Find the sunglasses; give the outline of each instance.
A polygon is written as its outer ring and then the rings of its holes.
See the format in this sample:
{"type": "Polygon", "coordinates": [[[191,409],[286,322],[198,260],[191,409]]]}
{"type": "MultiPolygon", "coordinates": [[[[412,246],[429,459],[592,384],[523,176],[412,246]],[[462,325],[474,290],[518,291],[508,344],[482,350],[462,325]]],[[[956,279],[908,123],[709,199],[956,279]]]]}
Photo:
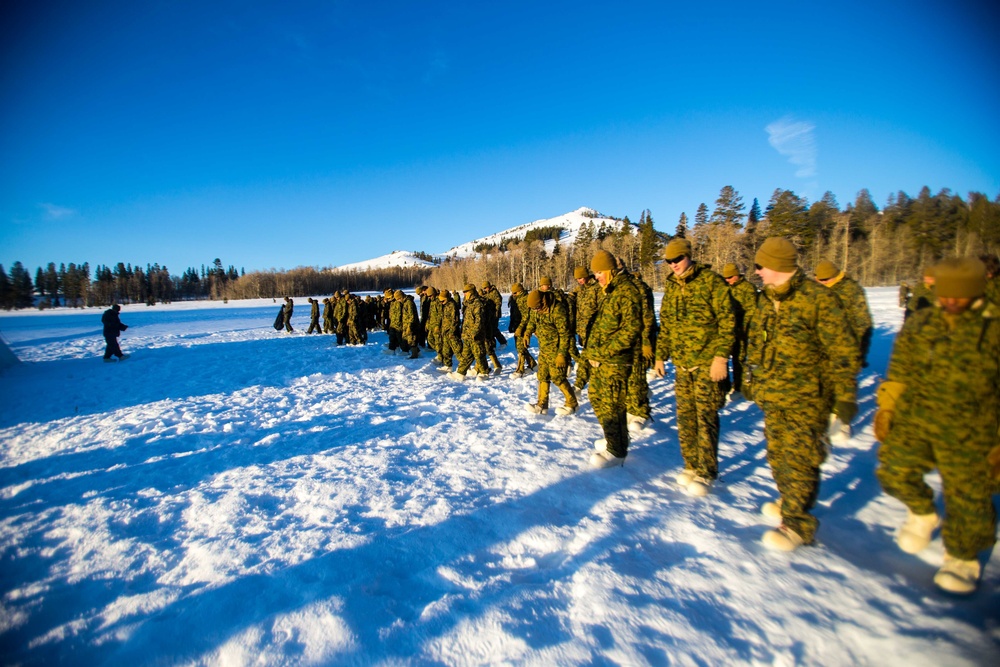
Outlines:
{"type": "Polygon", "coordinates": [[[756,271],[759,271],[763,269],[764,267],[759,264],[755,264],[754,266],[756,271]]]}
{"type": "Polygon", "coordinates": [[[687,257],[686,255],[683,255],[672,258],[666,258],[665,261],[669,264],[675,264],[680,262],[687,257]]]}

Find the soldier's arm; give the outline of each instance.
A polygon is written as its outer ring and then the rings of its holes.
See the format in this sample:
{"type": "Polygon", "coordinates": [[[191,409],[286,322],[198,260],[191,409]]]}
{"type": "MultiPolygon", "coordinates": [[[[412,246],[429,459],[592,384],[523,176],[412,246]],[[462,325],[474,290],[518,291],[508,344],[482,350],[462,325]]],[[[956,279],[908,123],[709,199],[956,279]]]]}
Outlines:
{"type": "Polygon", "coordinates": [[[660,325],[657,341],[655,348],[655,359],[659,361],[667,361],[670,357],[670,353],[669,334],[667,322],[667,307],[668,297],[665,293],[661,302],[661,306],[659,315],[660,325]]]}
{"type": "Polygon", "coordinates": [[[716,320],[716,332],[708,346],[714,357],[728,358],[735,342],[736,319],[728,286],[720,279],[713,285],[712,298],[712,305],[716,320]]]}
{"type": "Polygon", "coordinates": [[[859,369],[858,348],[845,313],[841,306],[839,299],[828,290],[817,292],[816,307],[817,335],[828,361],[827,366],[831,375],[829,380],[834,392],[835,401],[847,401],[854,402],[856,398],[856,376],[859,369]]]}

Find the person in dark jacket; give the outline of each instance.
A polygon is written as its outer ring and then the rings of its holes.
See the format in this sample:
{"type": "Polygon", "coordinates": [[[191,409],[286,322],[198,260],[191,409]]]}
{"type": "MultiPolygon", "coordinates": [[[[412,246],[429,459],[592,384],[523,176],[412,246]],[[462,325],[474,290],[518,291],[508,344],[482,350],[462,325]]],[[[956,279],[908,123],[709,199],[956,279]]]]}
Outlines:
{"type": "Polygon", "coordinates": [[[103,358],[105,362],[111,362],[111,356],[117,357],[119,361],[130,356],[122,352],[117,339],[122,331],[126,330],[129,327],[120,321],[119,313],[121,309],[120,305],[115,304],[102,314],[103,333],[106,343],[106,349],[103,358]]]}

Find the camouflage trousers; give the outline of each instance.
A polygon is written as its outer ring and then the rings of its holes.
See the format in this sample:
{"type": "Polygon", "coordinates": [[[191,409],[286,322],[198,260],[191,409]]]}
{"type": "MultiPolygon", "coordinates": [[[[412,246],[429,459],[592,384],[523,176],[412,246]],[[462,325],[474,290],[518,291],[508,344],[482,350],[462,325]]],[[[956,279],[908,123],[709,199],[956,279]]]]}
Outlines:
{"type": "Polygon", "coordinates": [[[602,363],[598,368],[591,367],[589,396],[594,412],[607,440],[607,449],[613,456],[626,457],[629,445],[629,434],[627,429],[626,408],[627,380],[630,370],[629,366],[602,363]]]}
{"type": "Polygon", "coordinates": [[[724,403],[725,396],[720,383],[710,380],[708,368],[696,368],[692,370],[685,370],[675,365],[675,393],[677,409],[678,438],[686,469],[694,471],[696,475],[712,480],[718,477],[718,456],[719,420],[718,411],[724,403]]]}
{"type": "Polygon", "coordinates": [[[321,329],[319,323],[318,316],[311,319],[309,327],[308,326],[307,334],[311,334],[314,332],[321,333],[321,329]]]}
{"type": "Polygon", "coordinates": [[[461,353],[459,357],[459,365],[456,371],[460,374],[465,374],[475,361],[475,366],[477,374],[488,374],[487,353],[487,347],[485,341],[463,337],[461,353]]]}
{"type": "Polygon", "coordinates": [[[529,337],[515,335],[514,337],[518,358],[516,369],[519,372],[532,369],[537,365],[536,361],[530,352],[529,337]]]}
{"type": "Polygon", "coordinates": [[[581,357],[579,349],[577,345],[575,337],[571,342],[570,349],[571,356],[576,363],[575,370],[576,375],[574,385],[577,390],[582,390],[588,385],[591,368],[588,362],[581,357]]]}
{"type": "Polygon", "coordinates": [[[537,373],[539,382],[550,382],[558,386],[566,383],[567,370],[565,367],[560,369],[555,364],[556,353],[540,349],[537,361],[537,373]]]}
{"type": "Polygon", "coordinates": [[[454,356],[460,357],[463,349],[461,338],[452,332],[446,332],[442,331],[440,342],[440,346],[439,355],[444,365],[451,366],[454,354],[454,356]]]}
{"type": "Polygon", "coordinates": [[[651,418],[649,398],[649,390],[645,364],[640,346],[636,346],[633,357],[633,362],[628,379],[626,405],[628,414],[644,418],[651,418]]]}
{"type": "Polygon", "coordinates": [[[819,521],[810,514],[818,495],[820,480],[820,467],[826,457],[825,436],[829,412],[821,406],[809,404],[800,408],[791,408],[763,405],[765,427],[764,431],[767,442],[767,458],[781,498],[782,523],[802,537],[806,544],[813,542],[819,521]]]}
{"type": "Polygon", "coordinates": [[[944,507],[944,514],[941,533],[945,548],[950,555],[965,560],[975,559],[978,553],[994,546],[997,515],[992,496],[996,490],[988,475],[987,454],[995,443],[995,430],[990,434],[989,419],[949,419],[905,420],[897,416],[885,441],[879,449],[879,467],[875,472],[884,491],[902,502],[915,514],[928,514],[936,511],[933,499],[933,491],[923,479],[926,474],[936,468],[941,475],[944,507]]]}

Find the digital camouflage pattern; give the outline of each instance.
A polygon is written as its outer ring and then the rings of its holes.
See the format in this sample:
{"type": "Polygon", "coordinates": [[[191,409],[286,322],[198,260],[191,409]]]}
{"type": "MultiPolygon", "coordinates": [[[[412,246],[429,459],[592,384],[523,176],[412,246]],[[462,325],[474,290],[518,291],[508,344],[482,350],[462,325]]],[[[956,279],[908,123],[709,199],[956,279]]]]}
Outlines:
{"type": "Polygon", "coordinates": [[[769,462],[782,500],[782,523],[802,537],[806,544],[813,542],[818,522],[810,513],[818,493],[821,464],[825,457],[825,434],[832,401],[856,402],[856,377],[859,362],[856,345],[838,298],[829,289],[810,279],[799,269],[786,284],[778,287],[767,287],[761,294],[750,325],[744,393],[761,407],[764,413],[769,462]]]}
{"type": "Polygon", "coordinates": [[[735,340],[731,355],[733,372],[732,387],[733,391],[742,391],[743,370],[746,352],[750,320],[757,307],[758,292],[755,286],[741,276],[737,281],[729,286],[730,294],[732,298],[735,323],[735,340]]]}
{"type": "Polygon", "coordinates": [[[907,302],[904,317],[907,318],[912,314],[924,308],[932,306],[934,303],[933,287],[927,285],[923,282],[918,282],[911,291],[909,299],[907,302]]]}
{"type": "MultiPolygon", "coordinates": [[[[337,294],[334,306],[335,331],[337,338],[337,345],[345,344],[348,331],[348,314],[347,299],[337,294]]],[[[390,343],[393,341],[390,336],[390,343]]]]}
{"type": "Polygon", "coordinates": [[[444,365],[451,367],[453,356],[460,356],[463,348],[461,340],[461,324],[458,305],[449,293],[441,302],[441,345],[440,354],[444,365]]]}
{"type": "Polygon", "coordinates": [[[893,406],[886,392],[879,391],[880,409],[892,411],[890,431],[880,447],[877,476],[885,492],[903,502],[913,513],[922,514],[934,513],[933,491],[924,480],[924,474],[937,467],[943,481],[945,516],[941,533],[946,551],[953,556],[968,561],[995,544],[996,514],[991,495],[999,491],[989,477],[988,454],[1000,441],[1000,306],[981,299],[961,315],[951,316],[937,306],[919,311],[906,320],[895,342],[886,381],[902,385],[893,406]]]}
{"type": "Polygon", "coordinates": [[[735,342],[735,316],[728,286],[720,275],[695,262],[681,275],[671,275],[666,284],[660,311],[660,330],[655,353],[656,358],[663,361],[671,360],[675,367],[675,394],[679,445],[687,468],[699,476],[713,481],[718,475],[717,457],[719,430],[718,411],[725,402],[724,383],[711,380],[710,371],[714,357],[728,358],[735,342]]]}
{"type": "Polygon", "coordinates": [[[525,329],[531,316],[531,311],[527,304],[528,292],[522,291],[516,295],[512,294],[508,301],[508,305],[510,312],[510,324],[509,333],[513,333],[518,357],[516,372],[523,373],[528,369],[536,368],[537,363],[530,351],[530,336],[525,336],[525,329]]]}
{"type": "Polygon", "coordinates": [[[462,342],[462,348],[457,372],[464,375],[472,365],[474,360],[477,374],[488,374],[488,368],[486,359],[487,349],[486,344],[487,324],[483,300],[476,292],[470,292],[463,305],[462,342]]]}
{"type": "Polygon", "coordinates": [[[654,361],[657,330],[653,291],[639,276],[623,271],[630,279],[640,296],[642,329],[639,344],[634,348],[632,368],[628,378],[626,402],[627,413],[645,419],[651,418],[648,383],[646,373],[654,361]]]}
{"type": "Polygon", "coordinates": [[[405,295],[402,300],[401,331],[402,338],[406,345],[403,349],[407,352],[409,348],[416,348],[419,342],[420,330],[419,312],[414,299],[413,295],[405,295]]]}
{"type": "Polygon", "coordinates": [[[429,299],[427,324],[426,329],[427,342],[429,347],[437,352],[436,359],[440,362],[444,363],[444,358],[442,354],[442,318],[443,304],[439,298],[434,297],[429,299]]]}
{"type": "Polygon", "coordinates": [[[629,441],[626,418],[627,381],[636,348],[640,343],[642,321],[641,310],[641,296],[628,278],[620,273],[614,276],[605,288],[588,335],[587,344],[581,354],[582,359],[591,366],[589,396],[596,416],[604,431],[608,452],[617,457],[626,457],[629,441]]]}
{"type": "Polygon", "coordinates": [[[873,330],[873,321],[865,292],[857,281],[842,272],[839,276],[826,284],[838,297],[847,317],[848,322],[859,347],[862,363],[866,363],[873,330]]]}
{"type": "Polygon", "coordinates": [[[539,342],[538,369],[539,396],[538,405],[543,408],[548,408],[549,382],[560,389],[564,396],[566,405],[573,408],[577,407],[576,397],[566,378],[571,336],[569,315],[564,304],[557,301],[551,293],[547,293],[542,296],[545,307],[531,310],[530,315],[523,328],[525,340],[530,340],[531,334],[535,335],[539,342]]]}
{"type": "Polygon", "coordinates": [[[577,364],[575,386],[577,390],[582,390],[588,382],[590,370],[589,364],[581,363],[579,349],[586,347],[588,331],[596,314],[598,302],[601,296],[602,290],[601,286],[593,276],[588,276],[582,285],[578,283],[573,292],[573,300],[575,316],[572,318],[575,335],[580,347],[578,348],[575,344],[571,345],[570,352],[577,364]]]}

